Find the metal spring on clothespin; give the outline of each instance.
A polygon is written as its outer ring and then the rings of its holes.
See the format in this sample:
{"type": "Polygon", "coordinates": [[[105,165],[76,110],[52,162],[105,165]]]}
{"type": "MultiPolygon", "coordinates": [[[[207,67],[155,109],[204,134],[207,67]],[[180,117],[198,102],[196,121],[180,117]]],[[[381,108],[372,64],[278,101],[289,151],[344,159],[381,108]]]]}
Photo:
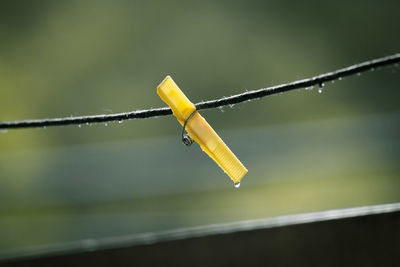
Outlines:
{"type": "Polygon", "coordinates": [[[186,131],[185,132],[186,125],[188,122],[193,116],[196,112],[196,110],[194,110],[189,116],[186,120],[183,125],[181,136],[182,141],[184,145],[189,146],[191,146],[194,142],[194,141],[186,131]]]}

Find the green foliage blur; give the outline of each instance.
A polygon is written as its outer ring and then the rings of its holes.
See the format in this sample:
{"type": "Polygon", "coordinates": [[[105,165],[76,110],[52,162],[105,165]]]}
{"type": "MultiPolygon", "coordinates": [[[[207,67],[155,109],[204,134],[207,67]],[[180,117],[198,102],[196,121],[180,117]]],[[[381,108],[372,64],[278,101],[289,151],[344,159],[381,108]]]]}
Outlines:
{"type": "MultiPolygon", "coordinates": [[[[311,211],[400,201],[399,166],[400,138],[400,70],[399,66],[373,71],[327,84],[319,94],[316,89],[296,91],[236,105],[230,108],[203,111],[204,116],[249,169],[240,189],[234,189],[230,181],[198,147],[186,148],[179,143],[180,126],[172,116],[105,124],[18,130],[0,131],[0,255],[32,247],[92,238],[122,235],[197,225],[258,218],[311,211]]],[[[168,73],[194,103],[309,77],[370,59],[398,53],[400,46],[399,1],[120,1],[1,1],[0,6],[0,121],[123,112],[165,106],[156,93],[156,87],[168,73]]]]}

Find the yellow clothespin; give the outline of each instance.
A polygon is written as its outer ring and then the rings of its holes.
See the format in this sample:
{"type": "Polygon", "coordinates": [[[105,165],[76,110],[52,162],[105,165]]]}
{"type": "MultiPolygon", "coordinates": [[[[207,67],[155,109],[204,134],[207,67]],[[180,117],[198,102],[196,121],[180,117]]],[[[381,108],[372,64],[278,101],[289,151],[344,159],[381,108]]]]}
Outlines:
{"type": "MultiPolygon", "coordinates": [[[[167,76],[157,88],[157,92],[161,99],[170,106],[174,115],[183,127],[182,135],[184,134],[185,128],[190,135],[213,160],[225,171],[235,184],[235,187],[238,187],[242,178],[248,171],[217,134],[200,114],[196,110],[196,108],[182,92],[170,76],[167,76]]],[[[193,141],[187,136],[183,137],[183,141],[186,145],[190,145],[193,141]]]]}

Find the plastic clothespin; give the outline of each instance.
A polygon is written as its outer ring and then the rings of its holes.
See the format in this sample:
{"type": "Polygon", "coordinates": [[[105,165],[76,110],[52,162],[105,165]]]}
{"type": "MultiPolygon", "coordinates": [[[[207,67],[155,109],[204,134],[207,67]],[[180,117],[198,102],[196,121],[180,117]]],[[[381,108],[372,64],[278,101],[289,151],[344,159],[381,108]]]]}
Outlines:
{"type": "Polygon", "coordinates": [[[157,88],[157,92],[161,99],[170,106],[174,115],[178,121],[190,135],[193,140],[197,142],[200,146],[228,175],[233,181],[236,187],[238,187],[242,178],[248,171],[235,155],[231,151],[207,122],[199,113],[194,106],[179,88],[170,76],[167,76],[157,88]]]}

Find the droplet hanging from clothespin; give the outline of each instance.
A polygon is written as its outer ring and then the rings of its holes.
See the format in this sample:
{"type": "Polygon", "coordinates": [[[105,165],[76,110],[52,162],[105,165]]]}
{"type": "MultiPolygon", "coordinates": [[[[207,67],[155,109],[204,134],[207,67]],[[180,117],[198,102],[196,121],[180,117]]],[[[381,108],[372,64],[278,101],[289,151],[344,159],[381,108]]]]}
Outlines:
{"type": "Polygon", "coordinates": [[[157,88],[157,92],[161,99],[170,106],[174,115],[183,127],[182,135],[184,143],[187,145],[191,144],[189,137],[184,134],[185,128],[193,140],[197,142],[200,146],[228,175],[232,179],[235,184],[240,184],[240,182],[243,177],[248,171],[235,155],[231,151],[217,134],[199,113],[196,108],[182,92],[170,76],[167,76],[157,88]]]}

